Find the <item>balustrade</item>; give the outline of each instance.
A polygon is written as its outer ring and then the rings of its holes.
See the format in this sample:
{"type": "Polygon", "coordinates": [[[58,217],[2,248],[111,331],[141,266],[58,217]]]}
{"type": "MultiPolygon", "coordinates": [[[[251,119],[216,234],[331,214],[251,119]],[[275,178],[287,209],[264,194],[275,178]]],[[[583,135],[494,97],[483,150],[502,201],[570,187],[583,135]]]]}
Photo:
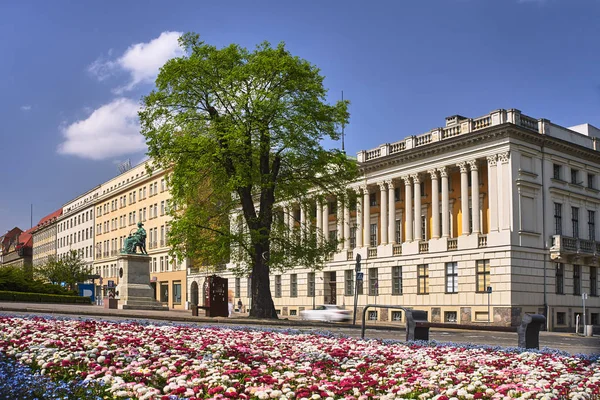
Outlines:
{"type": "Polygon", "coordinates": [[[376,258],[377,256],[377,247],[372,247],[368,248],[368,258],[376,258]]]}
{"type": "Polygon", "coordinates": [[[429,249],[429,242],[427,241],[420,241],[419,244],[419,253],[428,253],[429,249]]]}
{"type": "Polygon", "coordinates": [[[478,247],[487,247],[487,235],[482,235],[480,234],[478,238],[478,247]]]}
{"type": "Polygon", "coordinates": [[[458,248],[458,239],[454,238],[450,238],[452,239],[448,239],[448,244],[447,246],[448,250],[457,250],[458,248]]]}
{"type": "Polygon", "coordinates": [[[400,244],[394,244],[393,247],[393,255],[402,255],[402,245],[400,244]]]}

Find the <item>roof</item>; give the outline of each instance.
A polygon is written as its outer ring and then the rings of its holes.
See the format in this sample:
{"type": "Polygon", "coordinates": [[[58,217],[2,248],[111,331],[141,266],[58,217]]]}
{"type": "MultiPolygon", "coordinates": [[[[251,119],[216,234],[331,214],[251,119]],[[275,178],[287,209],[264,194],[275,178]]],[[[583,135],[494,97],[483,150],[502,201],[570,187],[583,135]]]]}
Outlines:
{"type": "Polygon", "coordinates": [[[16,247],[18,249],[24,247],[32,247],[33,242],[32,233],[35,228],[31,228],[31,229],[21,233],[18,238],[18,243],[16,247]]]}
{"type": "Polygon", "coordinates": [[[63,212],[62,208],[59,209],[41,218],[37,225],[31,229],[30,228],[31,231],[36,230],[45,226],[45,225],[50,223],[54,221],[60,216],[61,216],[63,212]]]}

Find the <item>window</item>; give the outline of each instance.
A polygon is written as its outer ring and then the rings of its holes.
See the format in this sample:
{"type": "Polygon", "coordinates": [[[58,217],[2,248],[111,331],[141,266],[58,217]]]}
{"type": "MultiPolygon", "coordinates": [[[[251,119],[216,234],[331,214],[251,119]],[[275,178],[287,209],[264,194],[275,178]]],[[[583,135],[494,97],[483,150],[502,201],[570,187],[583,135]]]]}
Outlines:
{"type": "Polygon", "coordinates": [[[173,284],[173,303],[176,304],[180,304],[181,302],[181,281],[174,281],[173,284]]]}
{"type": "Polygon", "coordinates": [[[564,312],[557,312],[557,316],[556,321],[557,325],[566,325],[566,313],[564,312]]]}
{"type": "Polygon", "coordinates": [[[395,202],[399,202],[400,200],[400,188],[395,188],[394,191],[394,200],[395,202]]]}
{"type": "Polygon", "coordinates": [[[458,279],[457,262],[449,262],[445,264],[446,268],[446,293],[458,293],[458,279]]]}
{"type": "Polygon", "coordinates": [[[315,295],[315,273],[311,272],[307,274],[307,282],[308,286],[307,289],[307,293],[308,297],[314,297],[315,295]]]}
{"type": "Polygon", "coordinates": [[[593,296],[598,296],[598,287],[597,283],[598,279],[598,268],[593,266],[590,266],[590,295],[593,296]]]}
{"type": "Polygon", "coordinates": [[[581,293],[581,266],[579,265],[573,265],[573,295],[580,295],[581,293]]]}
{"type": "Polygon", "coordinates": [[[417,266],[418,276],[418,294],[428,294],[429,292],[428,280],[429,276],[428,271],[428,265],[422,264],[424,265],[419,265],[417,266]]]}
{"type": "Polygon", "coordinates": [[[369,310],[368,315],[368,320],[372,321],[376,321],[377,319],[377,311],[372,310],[374,311],[369,310]]]}
{"type": "Polygon", "coordinates": [[[553,164],[553,178],[559,180],[561,179],[561,165],[557,164],[553,164]]]}
{"type": "Polygon", "coordinates": [[[157,259],[155,256],[152,261],[153,265],[153,272],[157,272],[157,259]]]}
{"type": "Polygon", "coordinates": [[[572,227],[573,237],[575,238],[579,238],[579,208],[577,207],[572,207],[572,227]]]}
{"type": "Polygon", "coordinates": [[[401,220],[395,220],[395,242],[399,244],[403,243],[402,242],[402,229],[401,220]]]}
{"type": "Polygon", "coordinates": [[[279,298],[280,296],[281,298],[282,293],[281,288],[282,290],[281,283],[281,275],[276,275],[275,278],[275,297],[279,298]]]}
{"type": "Polygon", "coordinates": [[[477,282],[477,286],[476,291],[480,293],[487,292],[487,288],[490,284],[490,269],[489,260],[477,260],[476,265],[477,282]]]}
{"type": "Polygon", "coordinates": [[[357,226],[355,225],[351,227],[350,232],[350,248],[352,249],[356,248],[356,238],[357,226]]]}
{"type": "Polygon", "coordinates": [[[161,180],[161,192],[164,192],[166,188],[166,183],[164,178],[162,179],[161,180]]]}
{"type": "Polygon", "coordinates": [[[554,211],[555,231],[555,235],[561,235],[562,233],[562,204],[558,203],[554,203],[554,211]]]}
{"type": "Polygon", "coordinates": [[[448,311],[444,313],[444,321],[448,323],[456,323],[457,321],[457,312],[455,311],[448,311]]]}
{"type": "Polygon", "coordinates": [[[165,202],[164,200],[162,201],[161,202],[160,214],[161,216],[165,214],[165,202]]]}
{"type": "Polygon", "coordinates": [[[369,203],[371,207],[376,206],[377,206],[377,198],[376,193],[370,193],[369,196],[369,203]]]}
{"type": "Polygon", "coordinates": [[[376,247],[377,245],[377,225],[376,223],[374,224],[370,224],[370,246],[372,247],[376,247]]]}
{"type": "Polygon", "coordinates": [[[297,284],[298,286],[297,278],[297,274],[291,274],[290,277],[290,297],[297,297],[298,293],[298,289],[297,284]]]}
{"type": "Polygon", "coordinates": [[[595,211],[589,210],[588,211],[588,236],[589,240],[595,241],[595,211]]]}
{"type": "Polygon", "coordinates": [[[594,189],[595,187],[594,183],[595,179],[595,175],[590,173],[588,173],[587,176],[587,187],[591,189],[594,189]]]}
{"type": "Polygon", "coordinates": [[[378,269],[376,268],[369,268],[369,294],[370,296],[374,296],[378,295],[378,269]]]}
{"type": "Polygon", "coordinates": [[[402,266],[396,266],[392,267],[392,294],[395,295],[401,295],[403,291],[402,284],[402,266]]]}
{"type": "Polygon", "coordinates": [[[591,313],[591,325],[600,325],[599,313],[591,313]]]}
{"type": "Polygon", "coordinates": [[[402,319],[402,311],[392,311],[391,314],[392,321],[401,321],[402,319]]]}
{"type": "Polygon", "coordinates": [[[353,274],[354,276],[354,271],[351,269],[347,270],[346,269],[344,273],[345,283],[345,295],[348,296],[353,296],[354,294],[354,279],[353,274]]]}
{"type": "Polygon", "coordinates": [[[160,272],[164,272],[164,257],[161,256],[160,259],[160,272]]]}
{"type": "Polygon", "coordinates": [[[160,285],[160,301],[165,303],[168,302],[169,294],[169,287],[167,282],[161,282],[160,285]]]}
{"type": "Polygon", "coordinates": [[[329,241],[333,241],[337,240],[337,230],[330,230],[329,233],[329,241]]]}
{"type": "Polygon", "coordinates": [[[579,171],[575,169],[571,169],[571,184],[579,184],[578,181],[578,175],[579,171]]]}
{"type": "MultiPolygon", "coordinates": [[[[426,240],[426,233],[427,223],[427,219],[426,215],[421,215],[421,240],[426,240]]],[[[469,220],[472,221],[472,218],[469,220]]],[[[472,232],[472,229],[471,230],[472,232]]]]}

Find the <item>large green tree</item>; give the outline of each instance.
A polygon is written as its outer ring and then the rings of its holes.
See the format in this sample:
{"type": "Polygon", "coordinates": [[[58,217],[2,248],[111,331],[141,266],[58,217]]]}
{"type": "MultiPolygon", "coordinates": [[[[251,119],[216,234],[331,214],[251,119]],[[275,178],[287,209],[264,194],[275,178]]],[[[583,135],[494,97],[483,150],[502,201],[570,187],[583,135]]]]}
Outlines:
{"type": "Polygon", "coordinates": [[[74,290],[75,284],[86,281],[91,273],[91,267],[86,265],[77,251],[72,250],[63,258],[59,259],[51,258],[46,263],[39,266],[34,269],[34,273],[38,278],[56,285],[64,285],[70,290],[74,290]]]}
{"type": "Polygon", "coordinates": [[[328,105],[322,76],[318,68],[307,61],[292,55],[282,43],[275,47],[263,42],[252,51],[234,44],[219,49],[200,40],[198,34],[188,33],[179,38],[186,55],[168,61],[161,69],[156,81],[156,89],[143,99],[144,106],[140,114],[142,132],[147,140],[149,155],[157,167],[169,170],[168,181],[172,195],[172,222],[168,240],[176,254],[206,265],[216,265],[231,260],[237,264],[237,274],[251,277],[251,317],[277,318],[270,290],[270,272],[300,266],[322,265],[325,255],[335,248],[335,241],[320,237],[313,226],[305,224],[291,231],[282,214],[281,202],[300,203],[310,216],[315,206],[309,200],[316,192],[320,197],[343,192],[345,185],[357,175],[356,165],[340,150],[324,148],[323,139],[339,140],[340,125],[348,122],[347,100],[328,105]]]}

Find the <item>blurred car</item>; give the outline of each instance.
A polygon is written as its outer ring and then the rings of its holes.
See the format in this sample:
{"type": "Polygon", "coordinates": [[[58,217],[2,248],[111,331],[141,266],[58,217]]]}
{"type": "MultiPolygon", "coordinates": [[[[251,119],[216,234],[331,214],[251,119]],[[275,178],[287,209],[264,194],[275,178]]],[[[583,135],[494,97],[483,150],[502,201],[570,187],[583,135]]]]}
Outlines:
{"type": "Polygon", "coordinates": [[[302,311],[300,315],[303,320],[323,321],[334,322],[349,322],[351,319],[351,312],[336,305],[318,305],[315,309],[302,311]]]}

